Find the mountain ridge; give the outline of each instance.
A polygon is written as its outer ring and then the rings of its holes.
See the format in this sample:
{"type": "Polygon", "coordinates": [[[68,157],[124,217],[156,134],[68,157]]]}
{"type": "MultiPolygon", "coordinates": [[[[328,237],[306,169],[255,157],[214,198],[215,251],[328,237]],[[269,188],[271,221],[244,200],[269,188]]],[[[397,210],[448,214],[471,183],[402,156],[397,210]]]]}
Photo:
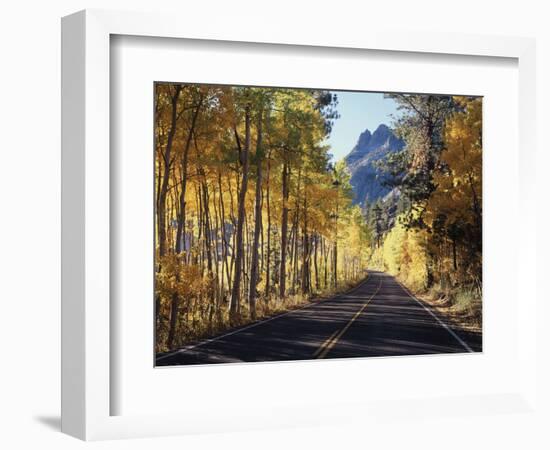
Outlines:
{"type": "Polygon", "coordinates": [[[377,162],[387,157],[388,154],[396,152],[400,150],[405,146],[404,141],[397,137],[389,127],[384,124],[380,124],[372,134],[368,128],[359,135],[356,145],[344,159],[351,176],[350,182],[354,193],[354,204],[359,204],[362,208],[368,203],[372,203],[388,194],[391,190],[383,184],[387,176],[381,169],[377,167],[377,162]]]}

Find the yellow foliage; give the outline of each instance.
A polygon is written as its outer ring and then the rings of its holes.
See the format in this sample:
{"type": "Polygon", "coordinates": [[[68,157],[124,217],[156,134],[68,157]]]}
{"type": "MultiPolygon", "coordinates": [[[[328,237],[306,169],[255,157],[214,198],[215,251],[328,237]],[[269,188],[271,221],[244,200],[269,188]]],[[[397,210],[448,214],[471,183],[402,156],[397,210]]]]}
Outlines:
{"type": "Polygon", "coordinates": [[[371,266],[388,272],[393,275],[397,276],[412,289],[419,290],[426,287],[427,279],[427,258],[425,249],[426,241],[426,232],[417,230],[408,230],[398,221],[397,223],[385,237],[381,246],[373,254],[370,261],[371,266]]]}
{"type": "Polygon", "coordinates": [[[468,100],[461,98],[456,99],[464,108],[464,112],[459,112],[453,115],[446,123],[444,136],[446,147],[441,156],[441,161],[446,169],[434,174],[434,182],[437,188],[430,198],[426,208],[426,219],[430,225],[440,215],[445,215],[447,224],[459,221],[474,225],[476,220],[476,214],[480,214],[480,210],[482,202],[482,108],[481,99],[468,100]]]}
{"type": "Polygon", "coordinates": [[[204,293],[207,289],[209,284],[209,279],[201,277],[201,270],[199,266],[182,264],[183,255],[169,254],[158,259],[161,269],[156,275],[155,294],[165,298],[170,298],[173,294],[177,294],[184,299],[204,293]]]}

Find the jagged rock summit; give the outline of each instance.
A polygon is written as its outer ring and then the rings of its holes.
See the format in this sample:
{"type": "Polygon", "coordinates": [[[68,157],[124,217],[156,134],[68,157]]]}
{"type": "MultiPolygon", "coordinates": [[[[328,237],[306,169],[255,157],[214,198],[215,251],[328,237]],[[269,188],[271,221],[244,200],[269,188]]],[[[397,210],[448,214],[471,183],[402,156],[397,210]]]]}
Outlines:
{"type": "Polygon", "coordinates": [[[390,189],[383,185],[384,180],[386,175],[377,167],[375,163],[386,157],[390,153],[401,150],[404,146],[404,142],[396,136],[388,126],[381,124],[372,134],[368,129],[361,133],[355,146],[345,158],[345,161],[351,175],[351,183],[354,193],[354,203],[364,207],[367,202],[372,203],[389,193],[390,189]]]}

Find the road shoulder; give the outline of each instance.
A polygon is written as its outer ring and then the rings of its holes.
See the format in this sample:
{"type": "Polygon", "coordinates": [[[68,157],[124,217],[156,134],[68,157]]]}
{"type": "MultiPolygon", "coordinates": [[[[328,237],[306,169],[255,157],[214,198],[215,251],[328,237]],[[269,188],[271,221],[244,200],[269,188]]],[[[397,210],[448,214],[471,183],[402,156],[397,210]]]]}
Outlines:
{"type": "Polygon", "coordinates": [[[451,334],[455,334],[459,341],[463,341],[470,350],[475,353],[483,351],[482,340],[482,329],[480,328],[465,326],[450,312],[448,307],[444,307],[441,303],[424,294],[418,294],[413,292],[409,289],[400,281],[395,277],[396,280],[407,293],[411,297],[418,302],[425,308],[440,322],[451,331],[451,334]]]}

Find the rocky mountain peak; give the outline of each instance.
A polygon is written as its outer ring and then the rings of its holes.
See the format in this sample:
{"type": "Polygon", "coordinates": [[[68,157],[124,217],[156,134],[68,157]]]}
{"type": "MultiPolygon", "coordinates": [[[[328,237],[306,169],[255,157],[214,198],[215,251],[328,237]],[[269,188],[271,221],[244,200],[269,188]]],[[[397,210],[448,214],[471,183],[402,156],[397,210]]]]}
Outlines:
{"type": "Polygon", "coordinates": [[[371,132],[367,129],[365,131],[360,134],[358,141],[356,145],[358,147],[362,147],[367,146],[372,136],[371,132]]]}
{"type": "Polygon", "coordinates": [[[351,182],[354,192],[354,202],[363,206],[368,202],[373,202],[389,193],[389,190],[383,183],[385,176],[375,163],[384,158],[390,153],[401,150],[405,143],[400,139],[396,137],[392,130],[386,124],[380,124],[372,134],[368,129],[361,133],[355,146],[345,158],[346,163],[351,175],[351,182]]]}

